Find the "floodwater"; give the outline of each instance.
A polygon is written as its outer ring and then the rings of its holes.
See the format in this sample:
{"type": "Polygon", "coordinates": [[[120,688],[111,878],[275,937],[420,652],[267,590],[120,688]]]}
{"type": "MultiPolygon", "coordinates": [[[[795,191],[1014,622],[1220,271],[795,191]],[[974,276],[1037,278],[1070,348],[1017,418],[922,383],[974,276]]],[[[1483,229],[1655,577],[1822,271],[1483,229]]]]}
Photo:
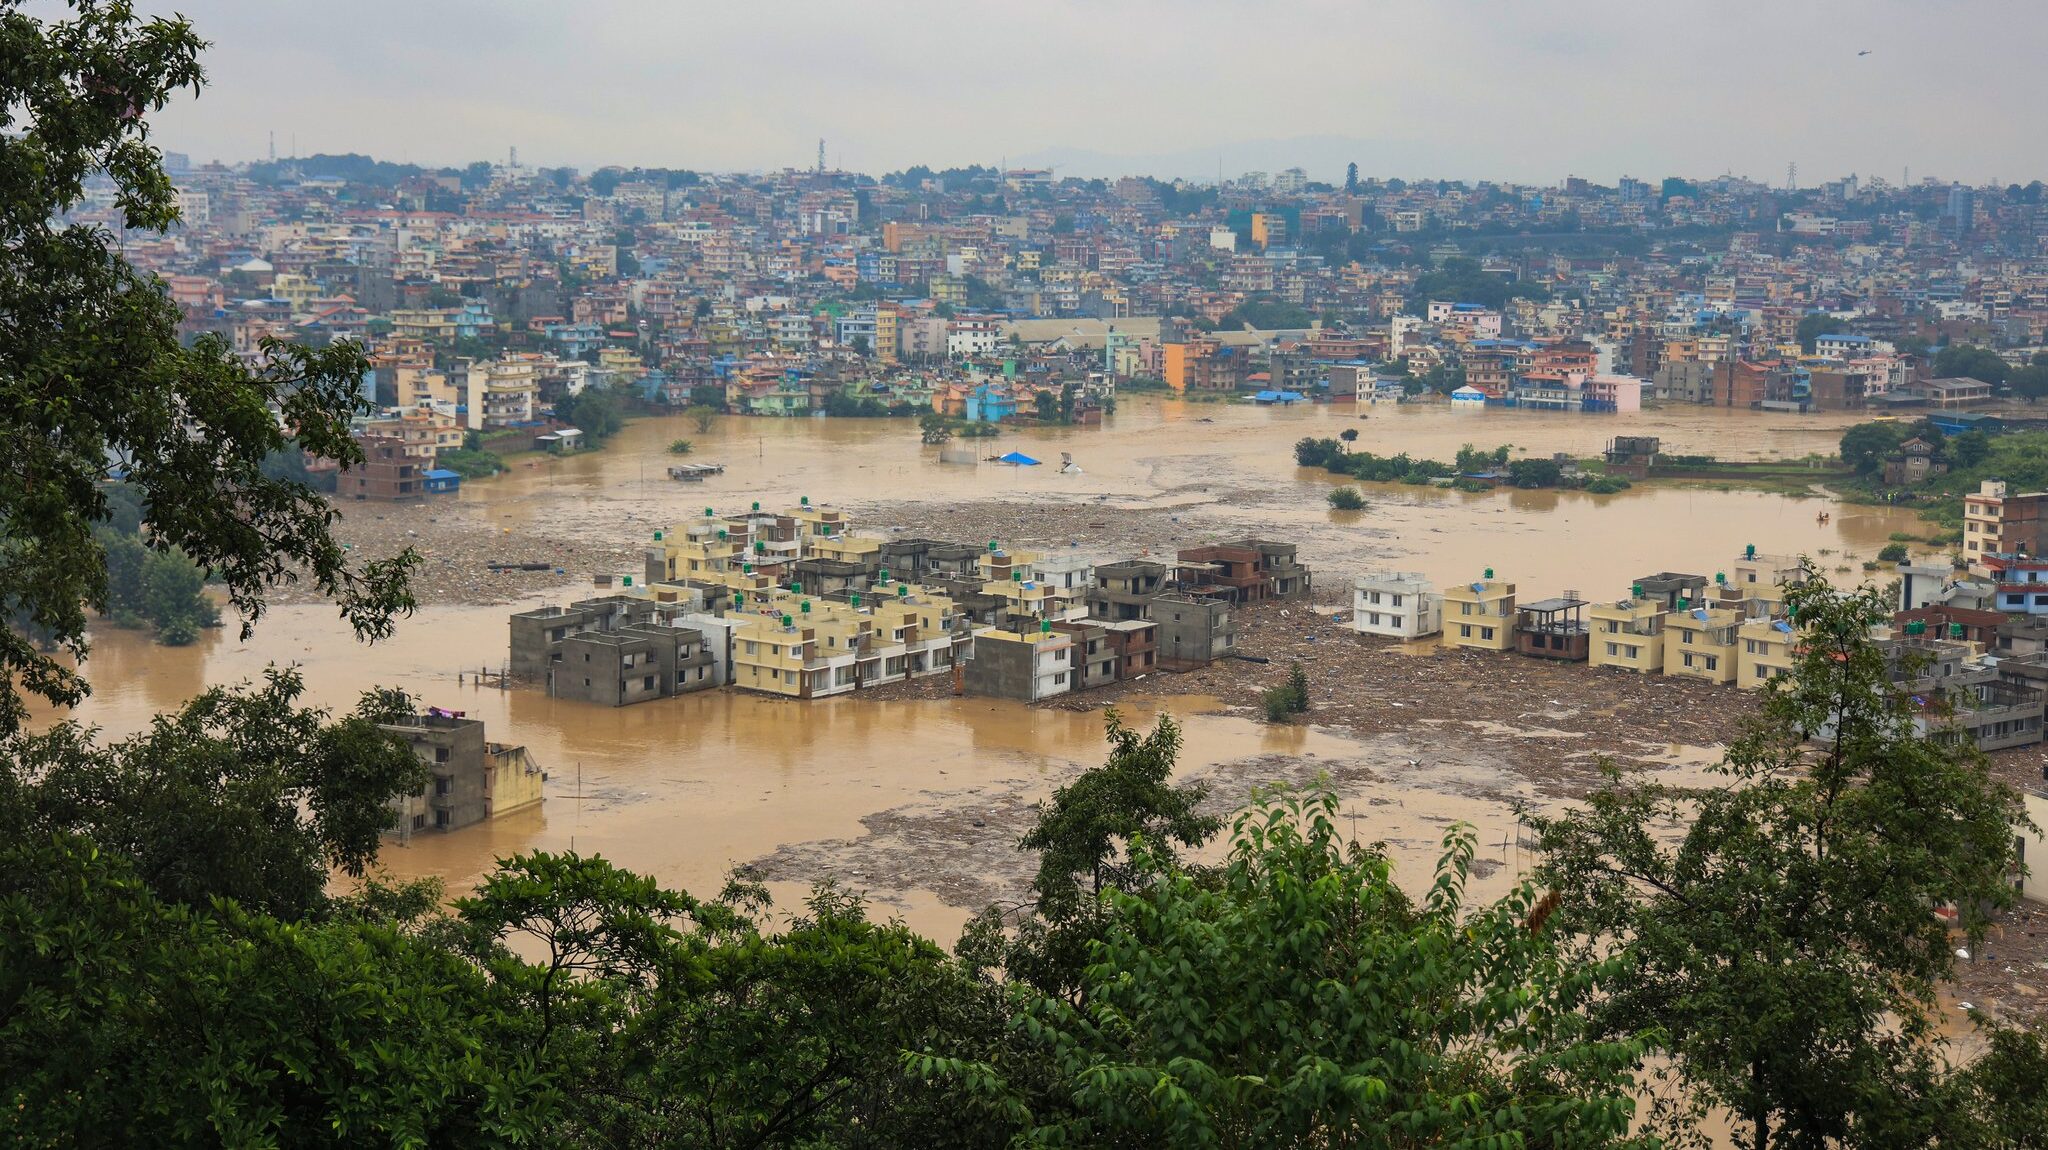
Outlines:
{"type": "MultiPolygon", "coordinates": [[[[1518,412],[1461,413],[1444,406],[1258,408],[1128,398],[1104,428],[1007,432],[986,455],[1019,449],[1054,464],[1069,451],[1084,471],[942,464],[906,420],[719,419],[704,433],[679,416],[634,422],[602,453],[518,465],[510,476],[465,486],[459,510],[519,536],[604,532],[626,541],[710,507],[781,506],[803,496],[860,509],[1007,503],[1101,508],[1090,550],[1120,555],[1119,525],[1168,524],[1196,537],[1255,521],[1268,536],[1299,540],[1326,603],[1348,598],[1349,577],[1370,568],[1416,569],[1443,581],[1477,578],[1485,566],[1537,596],[1568,588],[1606,596],[1648,570],[1720,571],[1748,543],[1766,552],[1869,557],[1892,532],[1920,529],[1910,514],[1749,492],[1646,486],[1608,497],[1556,492],[1469,493],[1375,486],[1365,513],[1327,511],[1329,477],[1294,466],[1293,441],[1358,428],[1357,450],[1448,458],[1464,443],[1591,454],[1615,434],[1658,434],[1669,451],[1742,458],[1794,458],[1831,451],[1848,419],[1690,410],[1610,417],[1518,412]],[[701,485],[667,481],[668,442],[694,439],[693,461],[725,463],[728,472],[701,485]]],[[[185,649],[157,648],[133,633],[101,631],[86,671],[96,691],[75,716],[119,735],[209,686],[256,678],[269,663],[301,664],[312,701],[343,710],[372,685],[395,686],[486,721],[490,739],[525,744],[551,773],[543,809],[386,849],[384,865],[397,876],[440,874],[461,890],[505,854],[574,846],[698,893],[714,892],[732,866],[769,858],[783,904],[821,877],[872,891],[885,910],[946,941],[988,890],[1014,889],[1019,865],[1013,847],[1032,802],[1103,754],[1100,712],[1034,709],[983,699],[879,703],[851,696],[802,704],[721,691],[618,710],[550,700],[531,690],[476,687],[473,669],[504,660],[507,614],[540,601],[425,608],[378,647],[356,645],[328,607],[278,607],[246,643],[229,627],[185,649]]],[[[1387,841],[1405,880],[1423,885],[1451,820],[1475,824],[1486,865],[1475,893],[1499,893],[1523,860],[1508,802],[1528,792],[1506,765],[1462,750],[1454,732],[1364,742],[1316,728],[1266,726],[1181,697],[1126,704],[1137,723],[1171,709],[1186,725],[1182,773],[1206,778],[1231,802],[1265,778],[1305,779],[1326,766],[1339,780],[1360,839],[1387,841]]],[[[1673,746],[1672,771],[1691,772],[1711,754],[1673,746]]]]}
{"type": "MultiPolygon", "coordinates": [[[[1295,440],[1359,430],[1354,450],[1449,460],[1462,444],[1514,444],[1516,453],[1594,455],[1615,435],[1658,435],[1668,451],[1736,459],[1794,459],[1833,453],[1853,414],[1796,415],[1681,408],[1618,416],[1513,411],[1457,412],[1445,405],[1303,405],[1268,408],[1128,397],[1102,428],[1028,429],[977,442],[986,457],[1017,450],[1047,462],[1038,467],[944,464],[906,420],[719,418],[701,434],[682,416],[634,422],[603,451],[565,460],[532,460],[497,480],[464,488],[465,508],[516,535],[602,534],[633,540],[714,506],[727,513],[758,499],[771,508],[805,497],[850,508],[860,530],[895,527],[903,505],[956,506],[986,502],[1100,511],[1072,527],[1068,540],[1097,557],[1129,556],[1137,518],[1170,516],[1189,539],[1250,530],[1298,542],[1330,598],[1366,569],[1413,569],[1444,583],[1477,579],[1488,566],[1537,596],[1572,588],[1597,596],[1622,592],[1635,576],[1654,571],[1720,572],[1749,544],[1766,553],[1808,554],[1830,569],[1872,558],[1894,532],[1924,533],[1912,512],[1709,487],[1642,485],[1608,497],[1558,490],[1473,493],[1398,485],[1366,485],[1367,511],[1332,512],[1324,498],[1337,479],[1293,462],[1295,440]],[[693,461],[724,463],[728,472],[699,484],[668,481],[666,445],[679,437],[694,441],[693,461]],[[1071,454],[1083,473],[1060,473],[1062,452],[1071,454]]],[[[992,535],[1035,534],[1028,512],[988,523],[992,535]]]]}

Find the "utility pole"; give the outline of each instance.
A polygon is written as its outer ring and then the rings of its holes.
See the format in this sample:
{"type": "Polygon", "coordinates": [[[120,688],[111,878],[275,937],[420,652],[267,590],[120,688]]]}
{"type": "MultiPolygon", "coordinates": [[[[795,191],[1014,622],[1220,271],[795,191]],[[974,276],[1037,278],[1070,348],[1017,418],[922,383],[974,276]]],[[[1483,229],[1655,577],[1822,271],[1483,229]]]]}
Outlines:
{"type": "Polygon", "coordinates": [[[1787,190],[1796,190],[1798,186],[1797,181],[1797,166],[1796,162],[1788,163],[1787,184],[1787,190]]]}

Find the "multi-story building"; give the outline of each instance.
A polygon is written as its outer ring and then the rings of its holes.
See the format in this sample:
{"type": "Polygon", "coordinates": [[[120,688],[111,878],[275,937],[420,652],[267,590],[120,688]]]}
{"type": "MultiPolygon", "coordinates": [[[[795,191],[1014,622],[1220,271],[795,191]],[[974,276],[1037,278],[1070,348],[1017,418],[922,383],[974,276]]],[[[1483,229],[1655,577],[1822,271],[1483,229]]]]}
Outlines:
{"type": "Polygon", "coordinates": [[[1516,612],[1516,587],[1514,583],[1496,580],[1490,567],[1482,581],[1450,586],[1443,593],[1443,645],[1447,647],[1481,650],[1506,651],[1513,649],[1516,612]]]}
{"type": "Polygon", "coordinates": [[[1738,644],[1736,685],[1745,689],[1761,689],[1776,675],[1792,673],[1797,655],[1797,638],[1794,626],[1789,620],[1769,617],[1750,619],[1740,624],[1737,631],[1738,644]]]}
{"type": "Polygon", "coordinates": [[[1057,630],[1047,621],[1036,631],[1020,632],[991,628],[975,632],[973,658],[966,664],[966,687],[970,693],[1027,702],[1035,702],[1074,690],[1081,667],[1075,635],[1057,630]]]}
{"type": "Polygon", "coordinates": [[[1737,633],[1744,616],[1732,608],[1699,606],[1669,613],[1665,618],[1664,671],[1666,675],[1698,678],[1720,684],[1734,683],[1738,670],[1738,652],[1737,633]]]}
{"type": "Polygon", "coordinates": [[[541,803],[545,774],[523,747],[486,741],[484,722],[431,708],[425,712],[379,725],[383,730],[404,741],[431,770],[431,777],[421,791],[391,800],[395,824],[392,832],[402,841],[427,830],[450,831],[541,803]]]}
{"type": "Polygon", "coordinates": [[[1155,595],[1147,605],[1148,616],[1156,625],[1159,665],[1167,670],[1193,670],[1231,653],[1235,645],[1235,632],[1230,603],[1223,598],[1202,598],[1177,592],[1155,595]]]}
{"type": "Polygon", "coordinates": [[[1964,497],[1965,526],[1963,544],[1964,557],[1974,571],[1985,573],[1979,561],[1983,556],[2038,556],[2042,554],[2044,527],[2048,527],[2048,492],[2017,493],[2011,491],[2005,480],[1982,480],[1978,492],[1964,497]]]}
{"type": "Polygon", "coordinates": [[[617,707],[720,686],[713,657],[700,630],[655,623],[634,623],[612,631],[586,631],[567,636],[561,643],[560,659],[547,672],[547,690],[551,696],[617,707]]]}
{"type": "Polygon", "coordinates": [[[399,435],[363,434],[355,437],[365,456],[362,462],[341,472],[337,481],[337,496],[345,499],[392,502],[417,500],[427,496],[426,472],[431,469],[431,460],[423,462],[410,451],[406,439],[399,435]]]}
{"type": "Polygon", "coordinates": [[[1612,603],[1594,603],[1588,611],[1590,632],[1587,662],[1593,667],[1613,667],[1640,673],[1661,673],[1664,663],[1664,619],[1670,608],[1663,601],[1645,597],[1639,592],[1612,603]]]}
{"type": "Polygon", "coordinates": [[[1443,623],[1443,596],[1437,593],[1427,578],[1419,573],[1392,572],[1361,575],[1354,582],[1352,627],[1356,632],[1403,640],[1411,640],[1439,633],[1443,623]]]}

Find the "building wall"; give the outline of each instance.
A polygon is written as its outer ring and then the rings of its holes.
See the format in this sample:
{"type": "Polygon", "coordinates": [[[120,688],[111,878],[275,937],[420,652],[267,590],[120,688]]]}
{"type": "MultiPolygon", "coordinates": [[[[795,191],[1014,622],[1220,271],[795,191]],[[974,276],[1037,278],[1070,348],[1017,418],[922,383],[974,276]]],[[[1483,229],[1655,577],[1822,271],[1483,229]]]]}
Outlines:
{"type": "Polygon", "coordinates": [[[1594,667],[1612,667],[1642,673],[1661,673],[1664,655],[1663,610],[1660,603],[1639,601],[1628,606],[1602,605],[1589,609],[1590,640],[1588,662],[1594,667]]]}
{"type": "Polygon", "coordinates": [[[1459,584],[1446,589],[1443,595],[1442,643],[1447,647],[1495,651],[1510,651],[1514,645],[1516,588],[1514,583],[1488,581],[1477,584],[1459,584]]]}
{"type": "Polygon", "coordinates": [[[1761,689],[1779,672],[1789,673],[1793,663],[1793,635],[1778,629],[1775,620],[1766,618],[1745,623],[1738,629],[1738,644],[1736,685],[1744,689],[1761,689]]]}
{"type": "Polygon", "coordinates": [[[2048,903],[2048,791],[2031,791],[2023,793],[2024,813],[2035,829],[2016,828],[2014,833],[2019,844],[2022,864],[2030,872],[2022,878],[2020,888],[2022,896],[2036,902],[2048,903]]]}

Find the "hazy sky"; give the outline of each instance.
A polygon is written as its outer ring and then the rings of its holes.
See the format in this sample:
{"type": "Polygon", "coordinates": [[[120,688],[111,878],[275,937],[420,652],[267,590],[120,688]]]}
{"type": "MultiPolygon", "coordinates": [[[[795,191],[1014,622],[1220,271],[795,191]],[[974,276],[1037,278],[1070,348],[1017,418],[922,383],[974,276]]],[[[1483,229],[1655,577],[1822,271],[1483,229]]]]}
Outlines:
{"type": "Polygon", "coordinates": [[[260,159],[272,130],[281,154],[350,151],[438,166],[519,152],[522,162],[590,168],[612,163],[719,170],[809,166],[824,136],[831,164],[878,174],[912,164],[1057,162],[1061,174],[1203,176],[1298,165],[1335,182],[1351,159],[1367,174],[1525,180],[1739,173],[1779,183],[1793,160],[1805,185],[1850,172],[2019,182],[2048,177],[2048,127],[2037,56],[2048,37],[2044,0],[1213,0],[907,0],[890,4],[831,0],[563,0],[328,0],[145,0],[145,8],[183,11],[210,42],[207,91],[159,117],[159,143],[201,161],[260,159]]]}

